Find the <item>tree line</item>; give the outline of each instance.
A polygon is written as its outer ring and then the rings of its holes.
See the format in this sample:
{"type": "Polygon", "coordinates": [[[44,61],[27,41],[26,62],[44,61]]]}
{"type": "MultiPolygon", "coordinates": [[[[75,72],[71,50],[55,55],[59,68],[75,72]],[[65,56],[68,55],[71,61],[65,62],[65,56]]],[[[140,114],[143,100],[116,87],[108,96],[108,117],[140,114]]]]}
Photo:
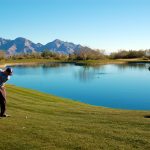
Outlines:
{"type": "Polygon", "coordinates": [[[97,49],[95,50],[88,47],[81,47],[80,49],[75,51],[74,53],[70,54],[65,54],[52,51],[51,51],[47,49],[40,53],[24,53],[13,55],[6,55],[6,52],[1,50],[0,51],[0,60],[6,59],[10,59],[14,60],[19,59],[44,59],[42,58],[46,59],[63,60],[68,60],[72,61],[77,60],[97,60],[109,58],[110,59],[124,59],[137,58],[150,59],[150,49],[144,50],[121,50],[117,52],[112,52],[111,54],[107,55],[105,54],[105,50],[101,50],[97,49]]]}
{"type": "Polygon", "coordinates": [[[113,59],[124,59],[137,58],[150,59],[150,49],[146,50],[128,50],[130,51],[124,50],[119,50],[121,51],[111,53],[109,57],[113,59]]]}

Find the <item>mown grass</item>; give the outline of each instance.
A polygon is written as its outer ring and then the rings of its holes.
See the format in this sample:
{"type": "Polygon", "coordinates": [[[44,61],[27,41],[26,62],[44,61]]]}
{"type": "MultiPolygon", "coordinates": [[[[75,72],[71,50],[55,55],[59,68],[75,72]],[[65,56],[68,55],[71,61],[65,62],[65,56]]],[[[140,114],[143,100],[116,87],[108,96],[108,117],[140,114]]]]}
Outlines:
{"type": "Polygon", "coordinates": [[[68,150],[98,150],[102,149],[109,150],[117,150],[121,149],[128,150],[137,149],[141,150],[143,149],[147,150],[150,149],[150,119],[143,116],[149,116],[150,112],[146,111],[131,111],[112,109],[101,107],[93,106],[70,100],[31,90],[18,87],[11,85],[7,85],[7,100],[8,98],[7,106],[8,110],[6,111],[12,116],[7,118],[0,118],[0,150],[68,150]]]}

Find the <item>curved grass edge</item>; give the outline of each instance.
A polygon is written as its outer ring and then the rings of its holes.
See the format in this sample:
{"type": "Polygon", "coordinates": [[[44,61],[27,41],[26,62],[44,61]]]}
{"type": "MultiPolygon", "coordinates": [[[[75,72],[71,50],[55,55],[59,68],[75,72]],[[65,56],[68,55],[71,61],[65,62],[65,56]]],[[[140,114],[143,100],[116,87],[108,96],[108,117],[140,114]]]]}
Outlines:
{"type": "Polygon", "coordinates": [[[70,150],[79,149],[83,149],[89,150],[93,149],[97,150],[102,149],[149,149],[150,147],[149,135],[150,135],[149,125],[150,121],[149,118],[145,118],[144,116],[148,116],[150,113],[149,111],[132,111],[113,109],[105,108],[103,107],[93,106],[79,102],[64,98],[59,97],[28,89],[19,87],[12,85],[6,85],[7,90],[8,108],[7,112],[12,116],[8,118],[0,119],[0,134],[4,136],[0,136],[0,150],[15,149],[22,149],[23,150],[28,149],[39,150],[43,149],[47,150],[51,149],[62,150],[68,149],[70,150]]]}

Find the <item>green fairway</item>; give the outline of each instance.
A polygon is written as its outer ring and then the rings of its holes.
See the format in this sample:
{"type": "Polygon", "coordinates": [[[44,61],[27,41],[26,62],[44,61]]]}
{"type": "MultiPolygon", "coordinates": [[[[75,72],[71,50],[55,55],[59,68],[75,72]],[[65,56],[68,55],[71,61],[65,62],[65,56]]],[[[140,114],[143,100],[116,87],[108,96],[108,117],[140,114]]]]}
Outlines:
{"type": "Polygon", "coordinates": [[[111,150],[131,150],[133,149],[146,150],[150,149],[150,119],[143,116],[150,116],[150,112],[146,111],[131,111],[112,109],[101,107],[97,107],[66,99],[46,94],[40,92],[22,88],[11,85],[7,85],[7,112],[12,116],[7,118],[0,118],[0,150],[98,150],[102,149],[111,150]]]}

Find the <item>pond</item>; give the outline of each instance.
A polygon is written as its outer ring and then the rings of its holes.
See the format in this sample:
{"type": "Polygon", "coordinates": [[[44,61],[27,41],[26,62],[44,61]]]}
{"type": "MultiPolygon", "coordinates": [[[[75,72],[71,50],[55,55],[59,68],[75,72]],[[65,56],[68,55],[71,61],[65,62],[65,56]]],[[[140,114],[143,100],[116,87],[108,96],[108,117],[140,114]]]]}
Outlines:
{"type": "Polygon", "coordinates": [[[34,66],[13,66],[14,74],[8,82],[15,85],[36,90],[62,97],[67,98],[98,106],[102,106],[106,107],[123,109],[138,110],[150,110],[150,73],[149,69],[150,64],[144,63],[120,64],[110,64],[97,66],[93,67],[87,66],[79,66],[74,64],[64,63],[51,63],[47,64],[41,64],[34,66]]]}

